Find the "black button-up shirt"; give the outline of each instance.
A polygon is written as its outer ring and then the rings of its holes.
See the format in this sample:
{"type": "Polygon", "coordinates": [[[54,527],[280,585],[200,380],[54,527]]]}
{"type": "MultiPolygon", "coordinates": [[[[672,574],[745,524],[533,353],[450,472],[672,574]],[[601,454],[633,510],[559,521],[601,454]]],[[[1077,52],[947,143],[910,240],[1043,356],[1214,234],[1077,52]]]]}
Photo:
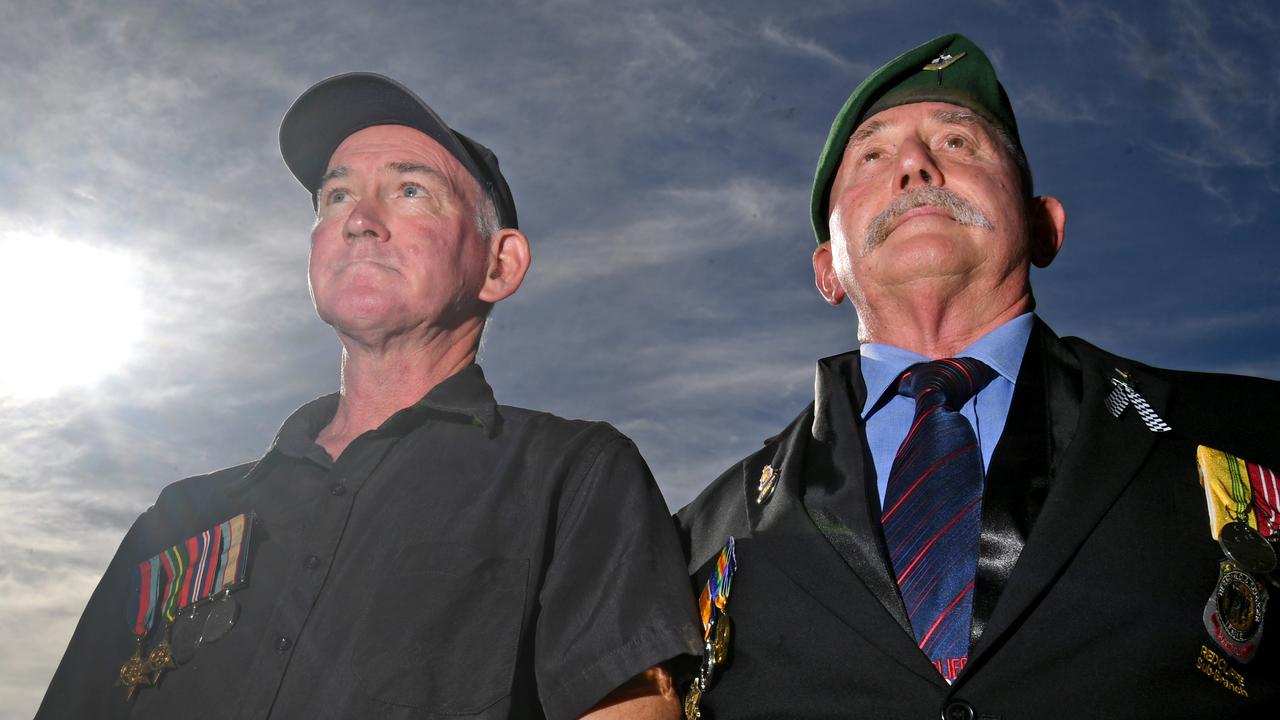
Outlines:
{"type": "MultiPolygon", "coordinates": [[[[323,397],[299,409],[284,423],[271,449],[259,462],[176,483],[134,524],[90,602],[38,713],[38,718],[525,718],[577,716],[633,675],[674,656],[697,652],[700,636],[679,546],[661,497],[634,445],[610,426],[497,405],[479,367],[473,365],[432,389],[421,401],[356,439],[335,462],[313,440],[336,412],[337,396],[323,397]],[[156,687],[141,687],[131,705],[112,682],[134,646],[126,614],[132,566],[240,512],[254,511],[247,586],[231,595],[241,606],[238,622],[226,636],[199,649],[184,666],[168,671],[156,687]]],[[[163,629],[157,627],[147,642],[153,646],[163,629]]]]}

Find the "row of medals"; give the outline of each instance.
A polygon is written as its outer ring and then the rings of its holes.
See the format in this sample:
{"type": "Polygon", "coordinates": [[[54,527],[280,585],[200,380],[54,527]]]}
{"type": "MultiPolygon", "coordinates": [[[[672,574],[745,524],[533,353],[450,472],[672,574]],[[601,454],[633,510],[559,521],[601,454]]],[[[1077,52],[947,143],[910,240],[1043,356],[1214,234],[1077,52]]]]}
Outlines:
{"type": "MultiPolygon", "coordinates": [[[[1220,547],[1226,555],[1218,583],[1209,602],[1217,611],[1222,632],[1235,643],[1249,644],[1260,631],[1264,617],[1267,596],[1262,580],[1280,589],[1280,578],[1276,575],[1277,557],[1274,545],[1246,522],[1238,520],[1224,525],[1219,534],[1220,547]]],[[[1206,626],[1212,637],[1215,633],[1206,612],[1206,626]]]]}
{"type": "Polygon", "coordinates": [[[239,604],[224,591],[216,600],[212,599],[190,606],[166,627],[159,640],[148,652],[143,652],[144,637],[138,636],[133,655],[119,668],[117,684],[126,688],[127,699],[131,700],[139,687],[155,685],[166,670],[175,669],[189,662],[200,648],[213,643],[225,636],[238,620],[239,604]]]}
{"type": "Polygon", "coordinates": [[[691,683],[684,700],[684,715],[687,720],[698,720],[702,717],[700,707],[702,696],[711,686],[714,673],[717,667],[722,666],[728,659],[731,634],[731,620],[727,612],[718,608],[713,604],[705,641],[702,660],[697,677],[691,683]]]}

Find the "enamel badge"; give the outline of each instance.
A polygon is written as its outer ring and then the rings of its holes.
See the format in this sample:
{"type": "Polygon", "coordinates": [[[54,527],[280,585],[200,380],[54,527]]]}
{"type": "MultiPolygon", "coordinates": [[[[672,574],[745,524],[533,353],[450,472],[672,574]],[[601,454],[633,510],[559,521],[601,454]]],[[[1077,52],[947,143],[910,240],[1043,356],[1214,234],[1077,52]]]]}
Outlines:
{"type": "Polygon", "coordinates": [[[1203,618],[1206,630],[1221,650],[1241,663],[1248,663],[1253,657],[1260,643],[1268,596],[1265,586],[1250,574],[1243,571],[1227,559],[1219,563],[1219,580],[1204,609],[1203,618]]]}

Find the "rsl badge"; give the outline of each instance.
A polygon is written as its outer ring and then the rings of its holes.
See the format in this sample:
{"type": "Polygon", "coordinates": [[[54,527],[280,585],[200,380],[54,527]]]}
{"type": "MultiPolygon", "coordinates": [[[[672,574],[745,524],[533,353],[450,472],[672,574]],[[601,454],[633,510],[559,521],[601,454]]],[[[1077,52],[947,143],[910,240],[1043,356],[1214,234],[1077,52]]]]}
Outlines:
{"type": "Polygon", "coordinates": [[[1203,618],[1206,630],[1221,649],[1239,662],[1247,663],[1253,658],[1260,642],[1268,596],[1265,586],[1250,574],[1241,570],[1228,559],[1219,564],[1219,580],[1204,609],[1203,618]]]}

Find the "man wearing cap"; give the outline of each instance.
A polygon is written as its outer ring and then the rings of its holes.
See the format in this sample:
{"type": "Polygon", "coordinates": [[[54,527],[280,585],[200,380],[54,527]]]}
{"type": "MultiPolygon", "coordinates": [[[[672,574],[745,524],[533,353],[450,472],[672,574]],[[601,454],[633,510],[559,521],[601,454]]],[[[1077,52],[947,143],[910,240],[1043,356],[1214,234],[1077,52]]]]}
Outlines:
{"type": "Polygon", "coordinates": [[[89,603],[39,711],[39,718],[472,718],[675,717],[679,704],[664,662],[699,650],[694,612],[677,539],[661,496],[634,445],[611,427],[498,404],[474,358],[487,312],[518,289],[529,265],[529,242],[518,229],[513,199],[492,151],[450,128],[413,92],[381,75],[355,73],[326,79],[303,94],[284,117],[279,138],[285,162],[313,197],[318,217],[311,236],[309,278],[316,310],[342,341],[341,391],[306,404],[286,420],[265,456],[255,462],[171,484],[130,530],[89,603]]]}
{"type": "Polygon", "coordinates": [[[833,305],[849,297],[857,314],[860,349],[818,361],[814,404],[757,452],[731,468],[678,515],[696,588],[718,588],[702,606],[708,647],[699,678],[689,692],[688,712],[714,718],[822,718],[1261,717],[1280,705],[1280,639],[1262,637],[1267,597],[1275,582],[1273,542],[1279,536],[1272,469],[1280,467],[1280,383],[1251,378],[1162,370],[1112,355],[1076,338],[1058,338],[1035,315],[1028,267],[1049,265],[1062,245],[1065,213],[1057,198],[1035,195],[1010,102],[984,53],[965,37],[947,34],[895,58],[857,87],[837,116],[819,161],[812,197],[815,281],[822,296],[833,305]],[[722,568],[731,553],[737,563],[727,592],[722,568]]]}

